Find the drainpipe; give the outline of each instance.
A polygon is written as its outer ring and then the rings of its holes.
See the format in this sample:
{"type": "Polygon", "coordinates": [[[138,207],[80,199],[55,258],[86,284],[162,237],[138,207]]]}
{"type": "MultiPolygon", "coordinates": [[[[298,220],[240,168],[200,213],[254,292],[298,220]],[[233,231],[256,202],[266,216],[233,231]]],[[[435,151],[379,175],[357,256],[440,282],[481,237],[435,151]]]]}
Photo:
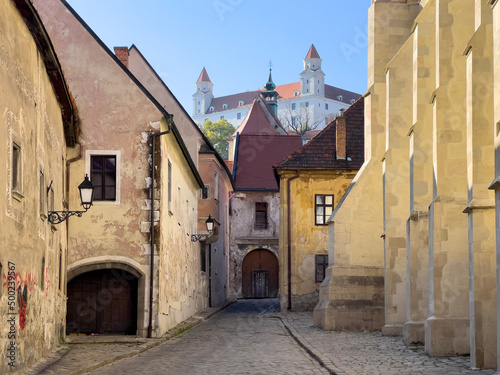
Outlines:
{"type": "Polygon", "coordinates": [[[292,301],[291,303],[292,295],[291,280],[292,264],[291,257],[292,253],[291,248],[291,227],[290,223],[291,219],[291,208],[290,210],[291,200],[290,198],[291,194],[291,181],[295,179],[300,177],[300,170],[297,170],[297,175],[287,180],[287,254],[288,258],[287,260],[288,276],[288,304],[287,309],[290,310],[292,309],[292,301]]]}
{"type": "MultiPolygon", "coordinates": [[[[208,260],[209,278],[208,282],[209,286],[208,292],[209,296],[209,308],[213,307],[212,306],[212,259],[211,244],[209,244],[208,247],[208,260]]],[[[204,246],[206,246],[205,243],[204,246]]]]}
{"type": "Polygon", "coordinates": [[[155,151],[155,141],[157,137],[167,134],[171,132],[171,126],[173,115],[170,115],[166,118],[168,126],[168,130],[161,132],[150,134],[151,146],[151,156],[150,179],[149,197],[151,202],[150,205],[150,283],[149,287],[150,291],[149,296],[149,316],[147,337],[152,338],[152,327],[153,307],[154,267],[154,195],[155,191],[154,184],[155,151]]]}

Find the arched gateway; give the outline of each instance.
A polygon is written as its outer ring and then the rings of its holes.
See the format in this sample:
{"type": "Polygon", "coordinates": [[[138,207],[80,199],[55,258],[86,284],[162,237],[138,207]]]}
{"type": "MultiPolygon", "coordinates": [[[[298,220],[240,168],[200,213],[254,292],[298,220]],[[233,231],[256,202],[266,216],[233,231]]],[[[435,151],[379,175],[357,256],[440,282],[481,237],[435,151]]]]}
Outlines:
{"type": "Polygon", "coordinates": [[[112,268],[91,271],[79,275],[68,283],[67,321],[66,330],[67,334],[75,333],[122,334],[136,334],[137,328],[137,314],[138,278],[125,270],[112,268]]]}
{"type": "Polygon", "coordinates": [[[271,251],[263,249],[257,249],[247,254],[243,260],[242,267],[242,293],[244,298],[274,298],[278,296],[279,286],[279,276],[278,272],[279,268],[278,261],[276,257],[271,251]]]}

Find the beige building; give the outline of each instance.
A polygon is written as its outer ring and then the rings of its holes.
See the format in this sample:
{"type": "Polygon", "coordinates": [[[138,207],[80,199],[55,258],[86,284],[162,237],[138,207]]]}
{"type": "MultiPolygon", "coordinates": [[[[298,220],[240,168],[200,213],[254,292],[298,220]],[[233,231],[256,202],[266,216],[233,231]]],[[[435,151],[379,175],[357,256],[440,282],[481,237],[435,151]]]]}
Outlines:
{"type": "MultiPolygon", "coordinates": [[[[330,219],[330,263],[314,316],[315,325],[327,329],[382,329],[383,334],[403,336],[406,343],[422,342],[428,355],[438,356],[471,353],[471,367],[497,368],[498,319],[496,262],[500,232],[495,227],[495,201],[493,189],[497,187],[494,164],[494,148],[498,138],[498,77],[494,74],[500,53],[497,37],[499,8],[495,1],[465,0],[375,1],[369,11],[369,38],[368,89],[365,95],[365,162],[344,199],[330,219]],[[358,283],[339,282],[348,279],[358,283]]],[[[496,166],[500,165],[498,153],[496,166]]]]}
{"type": "Polygon", "coordinates": [[[0,0],[0,137],[2,144],[0,148],[0,185],[6,190],[0,201],[0,274],[3,280],[0,290],[0,373],[5,374],[21,373],[42,356],[55,349],[64,336],[66,309],[66,289],[67,229],[65,225],[54,225],[48,222],[48,212],[65,208],[76,210],[81,209],[74,193],[84,177],[83,172],[73,178],[76,183],[69,183],[66,178],[67,164],[67,151],[73,148],[78,138],[77,122],[72,102],[60,66],[45,29],[29,0],[0,0]]]}
{"type": "MultiPolygon", "coordinates": [[[[81,219],[69,219],[68,269],[68,305],[67,332],[129,334],[158,337],[177,324],[208,306],[208,279],[201,269],[200,243],[191,241],[191,235],[198,233],[198,202],[204,185],[195,163],[183,139],[170,106],[164,106],[119,60],[65,2],[36,0],[35,5],[50,35],[78,109],[81,120],[81,136],[75,151],[69,155],[71,162],[69,169],[70,183],[87,172],[96,188],[94,195],[94,206],[81,219]]],[[[69,198],[76,199],[73,193],[69,198]]]]}
{"type": "Polygon", "coordinates": [[[280,189],[280,217],[279,240],[280,290],[281,310],[312,310],[319,301],[319,285],[324,279],[328,261],[328,219],[341,200],[364,160],[363,143],[364,119],[363,106],[364,101],[362,97],[340,115],[304,146],[274,166],[280,189]]]}

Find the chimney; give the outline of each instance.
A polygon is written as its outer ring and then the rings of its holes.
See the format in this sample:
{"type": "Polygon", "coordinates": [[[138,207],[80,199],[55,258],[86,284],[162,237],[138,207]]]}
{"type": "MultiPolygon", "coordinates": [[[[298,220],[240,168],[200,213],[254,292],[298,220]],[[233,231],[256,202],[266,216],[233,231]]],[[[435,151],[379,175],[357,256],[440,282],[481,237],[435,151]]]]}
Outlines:
{"type": "Polygon", "coordinates": [[[344,117],[344,113],[343,109],[341,109],[336,119],[336,158],[342,160],[346,160],[346,117],[344,117]]]}
{"type": "Polygon", "coordinates": [[[116,56],[121,62],[124,66],[128,68],[129,52],[129,51],[128,47],[114,47],[114,51],[116,56]]]}

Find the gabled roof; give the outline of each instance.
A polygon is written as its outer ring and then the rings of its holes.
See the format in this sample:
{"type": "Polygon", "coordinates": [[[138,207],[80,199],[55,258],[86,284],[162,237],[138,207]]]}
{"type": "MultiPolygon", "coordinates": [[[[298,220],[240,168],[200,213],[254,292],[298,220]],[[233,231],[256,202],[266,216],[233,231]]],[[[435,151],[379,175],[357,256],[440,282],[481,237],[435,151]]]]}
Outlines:
{"type": "Polygon", "coordinates": [[[76,109],[73,105],[73,101],[69,91],[56,53],[46,30],[37,12],[33,6],[30,0],[13,0],[13,2],[19,12],[31,34],[37,46],[55,94],[61,107],[62,119],[67,147],[68,146],[72,147],[76,145],[78,132],[75,115],[76,109]]]}
{"type": "MultiPolygon", "coordinates": [[[[245,107],[252,104],[255,99],[260,96],[260,93],[265,90],[260,90],[248,91],[231,95],[213,98],[210,106],[214,108],[213,111],[207,110],[207,114],[233,109],[240,107],[245,107]],[[225,110],[223,106],[225,104],[228,106],[225,110]],[[243,105],[239,104],[243,101],[243,105]]],[[[339,101],[345,103],[347,108],[351,104],[351,100],[357,100],[361,95],[353,92],[325,84],[325,98],[339,101]],[[341,95],[342,100],[338,99],[341,95]]],[[[278,101],[287,99],[300,98],[300,81],[282,85],[277,85],[275,89],[279,94],[278,101]],[[299,95],[294,95],[296,91],[299,95]]]]}
{"type": "Polygon", "coordinates": [[[283,127],[273,111],[261,97],[255,98],[255,100],[251,108],[240,126],[233,135],[234,137],[237,133],[244,134],[286,134],[286,131],[283,127]]]}
{"type": "Polygon", "coordinates": [[[207,72],[204,66],[202,70],[202,71],[197,81],[198,82],[211,82],[207,72]]]}
{"type": "Polygon", "coordinates": [[[309,50],[307,55],[306,55],[305,59],[314,58],[320,58],[320,57],[314,45],[315,44],[312,44],[309,50]]]}
{"type": "Polygon", "coordinates": [[[278,185],[274,175],[272,166],[298,149],[302,145],[301,136],[259,134],[242,134],[238,136],[238,146],[235,162],[234,175],[236,190],[261,190],[278,191],[278,185]]]}
{"type": "Polygon", "coordinates": [[[284,160],[274,166],[276,170],[291,169],[359,169],[362,165],[364,161],[364,98],[361,98],[343,113],[346,120],[346,159],[336,159],[336,132],[337,118],[329,124],[318,134],[305,145],[289,156],[284,160]]]}

